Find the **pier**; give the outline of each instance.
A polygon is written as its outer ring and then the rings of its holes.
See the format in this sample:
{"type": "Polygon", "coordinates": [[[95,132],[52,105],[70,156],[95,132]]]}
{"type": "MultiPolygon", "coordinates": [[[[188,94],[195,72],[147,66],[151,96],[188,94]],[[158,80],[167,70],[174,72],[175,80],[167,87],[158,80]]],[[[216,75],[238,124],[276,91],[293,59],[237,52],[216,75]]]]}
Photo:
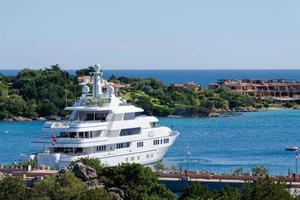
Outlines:
{"type": "MultiPolygon", "coordinates": [[[[193,182],[198,182],[208,187],[208,189],[216,191],[223,189],[225,187],[239,188],[240,189],[246,186],[246,184],[255,184],[258,179],[263,177],[262,176],[242,175],[213,174],[195,173],[190,173],[186,174],[182,173],[159,173],[159,181],[167,186],[171,190],[176,193],[180,193],[185,187],[191,186],[193,182]]],[[[300,176],[271,176],[270,178],[274,181],[282,181],[286,183],[292,192],[300,192],[300,176]]]]}
{"type": "MultiPolygon", "coordinates": [[[[186,187],[191,186],[193,182],[198,182],[203,185],[207,186],[209,190],[216,191],[223,189],[225,187],[229,187],[241,189],[245,187],[247,183],[248,184],[255,184],[258,179],[263,177],[262,176],[242,175],[218,174],[210,174],[191,172],[187,173],[173,172],[163,173],[157,173],[159,182],[163,184],[168,188],[175,193],[180,193],[186,187]]],[[[30,171],[23,169],[10,169],[0,168],[0,172],[7,175],[12,176],[19,177],[23,179],[24,181],[28,181],[29,185],[32,183],[31,180],[36,179],[42,179],[46,177],[55,175],[59,170],[39,169],[35,169],[30,171]]],[[[300,176],[271,176],[270,178],[274,181],[284,181],[287,185],[291,192],[300,192],[300,176]]]]}

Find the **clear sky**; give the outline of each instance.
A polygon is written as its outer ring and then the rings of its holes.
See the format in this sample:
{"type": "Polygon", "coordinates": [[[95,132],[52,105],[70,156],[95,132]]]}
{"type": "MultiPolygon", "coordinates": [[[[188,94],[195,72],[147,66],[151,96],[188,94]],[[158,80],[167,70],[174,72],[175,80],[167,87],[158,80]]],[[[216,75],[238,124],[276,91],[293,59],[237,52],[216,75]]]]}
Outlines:
{"type": "Polygon", "coordinates": [[[41,67],[58,63],[64,68],[78,68],[96,63],[100,63],[106,69],[133,69],[171,69],[213,69],[217,68],[224,69],[230,68],[239,69],[259,68],[284,69],[300,69],[300,0],[294,0],[147,0],[13,0],[0,0],[0,69],[8,68],[41,67]]]}

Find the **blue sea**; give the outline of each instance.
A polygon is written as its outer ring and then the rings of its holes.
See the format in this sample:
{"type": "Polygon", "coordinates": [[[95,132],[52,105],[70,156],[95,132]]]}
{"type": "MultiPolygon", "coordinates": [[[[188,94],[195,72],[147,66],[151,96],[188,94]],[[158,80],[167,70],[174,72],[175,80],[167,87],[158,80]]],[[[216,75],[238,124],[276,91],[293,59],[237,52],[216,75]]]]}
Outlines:
{"type": "MultiPolygon", "coordinates": [[[[104,70],[104,77],[107,79],[110,75],[130,77],[145,78],[154,77],[158,79],[167,84],[174,83],[185,83],[191,81],[198,83],[206,87],[211,83],[221,79],[269,79],[292,78],[300,81],[300,70],[104,70]]],[[[1,70],[0,68],[0,73],[4,75],[11,76],[15,76],[20,70],[1,70]]],[[[70,74],[75,74],[75,70],[68,70],[70,74]]]]}
{"type": "MultiPolygon", "coordinates": [[[[215,172],[220,173],[229,172],[234,169],[243,166],[246,170],[257,165],[267,166],[272,174],[281,175],[286,175],[289,169],[295,172],[295,152],[288,152],[284,150],[285,147],[294,145],[300,146],[300,110],[275,110],[273,111],[246,113],[233,117],[215,118],[160,118],[160,124],[170,126],[181,132],[181,134],[174,145],[168,151],[164,159],[165,162],[171,165],[175,165],[184,169],[186,164],[186,146],[189,146],[191,153],[189,161],[189,169],[191,170],[215,172]]],[[[293,78],[300,81],[300,70],[106,70],[104,74],[106,78],[113,74],[117,76],[135,77],[144,78],[153,77],[157,78],[165,83],[181,83],[192,81],[202,84],[204,86],[219,79],[229,78],[238,79],[261,79],[284,78],[293,78]]],[[[34,152],[40,150],[31,146],[30,139],[41,134],[42,122],[0,122],[0,163],[8,163],[18,159],[20,153],[34,152]]],[[[19,70],[0,70],[1,74],[12,76],[17,74],[19,70]]],[[[71,75],[75,73],[75,70],[70,70],[71,75]]]]}
{"type": "MultiPolygon", "coordinates": [[[[287,175],[289,169],[295,172],[295,152],[290,152],[283,150],[288,146],[300,146],[300,110],[274,110],[272,111],[243,113],[239,116],[219,118],[160,118],[160,124],[172,127],[181,133],[177,140],[169,150],[165,156],[164,161],[169,165],[175,165],[179,168],[185,169],[186,163],[186,147],[188,146],[191,153],[189,156],[189,170],[214,172],[221,173],[227,173],[234,169],[242,166],[246,169],[259,165],[266,166],[273,175],[287,175]]],[[[43,122],[0,122],[0,163],[8,163],[18,159],[20,153],[33,152],[40,150],[30,144],[30,140],[34,137],[40,135],[43,122]]]]}

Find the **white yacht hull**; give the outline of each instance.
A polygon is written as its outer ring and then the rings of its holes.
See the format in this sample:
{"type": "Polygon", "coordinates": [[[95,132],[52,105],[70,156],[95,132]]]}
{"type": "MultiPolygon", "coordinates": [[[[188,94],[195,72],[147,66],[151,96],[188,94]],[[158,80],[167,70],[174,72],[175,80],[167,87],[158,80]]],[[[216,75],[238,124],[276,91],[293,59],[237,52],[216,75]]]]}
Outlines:
{"type": "Polygon", "coordinates": [[[95,65],[93,75],[93,91],[89,94],[89,87],[85,85],[82,89],[82,94],[72,107],[66,107],[65,110],[72,111],[68,119],[64,121],[46,122],[43,127],[43,136],[32,139],[32,143],[42,148],[46,149],[45,153],[41,153],[37,154],[37,166],[43,165],[56,169],[62,169],[72,162],[84,157],[94,158],[99,159],[102,164],[108,166],[114,166],[123,163],[138,163],[146,165],[162,160],[166,152],[176,139],[179,133],[168,128],[157,124],[159,120],[153,116],[146,116],[142,114],[144,110],[128,103],[123,99],[114,95],[114,87],[109,83],[103,79],[102,72],[99,65],[95,65]],[[102,89],[104,83],[108,84],[106,90],[106,94],[102,89]]]}
{"type": "Polygon", "coordinates": [[[137,163],[145,165],[149,165],[157,162],[162,160],[165,154],[171,145],[158,147],[157,149],[136,151],[131,153],[125,153],[121,154],[119,153],[114,155],[113,153],[109,156],[98,153],[86,155],[77,156],[73,156],[59,153],[39,153],[37,156],[37,162],[38,166],[48,166],[53,169],[62,169],[68,166],[72,162],[84,157],[93,158],[99,159],[101,163],[105,166],[115,166],[122,163],[137,163]]]}

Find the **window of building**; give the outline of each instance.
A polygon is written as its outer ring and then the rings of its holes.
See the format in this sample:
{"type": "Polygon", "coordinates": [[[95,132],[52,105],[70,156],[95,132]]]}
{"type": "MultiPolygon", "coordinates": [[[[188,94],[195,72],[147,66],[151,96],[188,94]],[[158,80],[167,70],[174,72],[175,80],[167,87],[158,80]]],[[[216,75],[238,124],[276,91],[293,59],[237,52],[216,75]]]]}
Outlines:
{"type": "Polygon", "coordinates": [[[137,142],[137,147],[143,147],[143,142],[137,142]]]}
{"type": "Polygon", "coordinates": [[[120,133],[120,136],[122,136],[135,135],[140,133],[140,129],[142,128],[131,128],[129,129],[122,129],[120,133]]]}
{"type": "Polygon", "coordinates": [[[134,161],[134,157],[131,157],[131,161],[134,161]]]}
{"type": "Polygon", "coordinates": [[[148,155],[147,153],[146,158],[149,159],[150,157],[149,153],[148,155]]]}
{"type": "Polygon", "coordinates": [[[169,143],[169,138],[165,138],[164,141],[164,143],[169,143]]]}
{"type": "Polygon", "coordinates": [[[153,145],[159,145],[159,142],[161,141],[157,140],[153,140],[153,145]]]}

